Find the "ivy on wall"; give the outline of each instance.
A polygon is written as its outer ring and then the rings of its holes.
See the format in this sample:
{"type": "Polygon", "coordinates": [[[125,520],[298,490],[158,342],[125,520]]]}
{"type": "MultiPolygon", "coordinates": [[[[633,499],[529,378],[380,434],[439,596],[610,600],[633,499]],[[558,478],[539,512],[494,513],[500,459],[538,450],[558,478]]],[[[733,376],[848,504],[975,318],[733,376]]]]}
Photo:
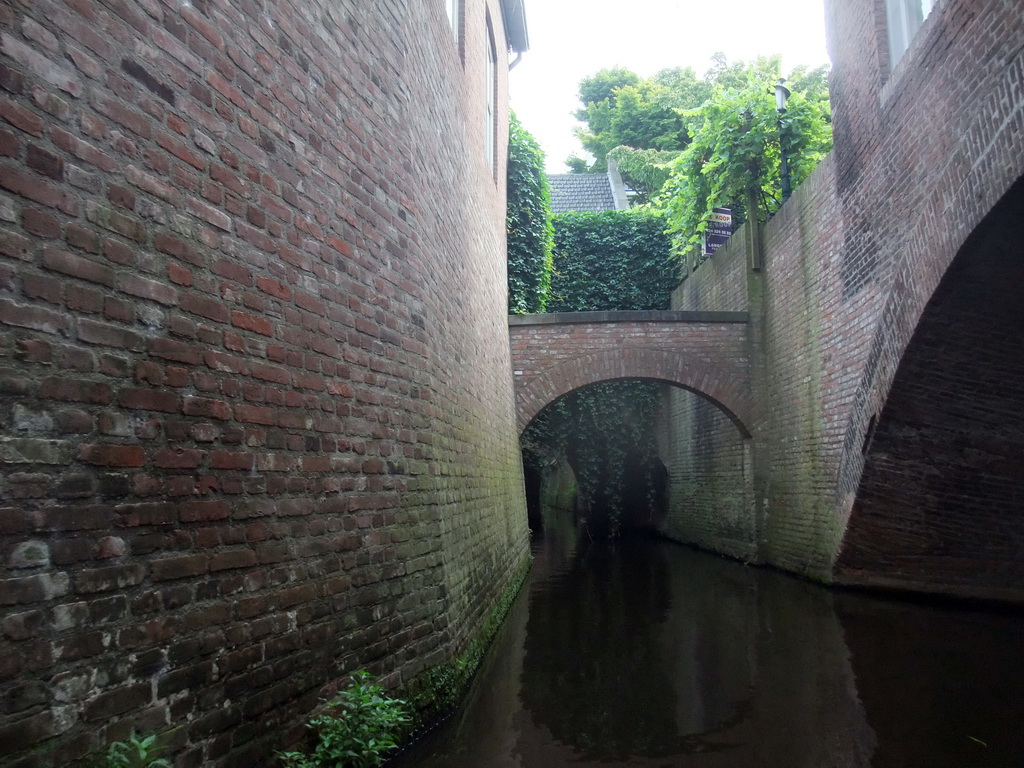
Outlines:
{"type": "Polygon", "coordinates": [[[544,154],[534,137],[524,127],[512,113],[510,121],[507,187],[508,309],[510,315],[543,312],[547,304],[552,272],[552,244],[553,232],[550,193],[544,166],[544,154]]]}
{"type": "Polygon", "coordinates": [[[622,211],[594,212],[569,212],[555,216],[554,274],[552,280],[548,311],[555,312],[622,310],[652,310],[668,308],[672,291],[679,283],[679,263],[672,256],[664,218],[658,211],[638,208],[622,211]]]}
{"type": "MultiPolygon", "coordinates": [[[[645,513],[646,518],[658,495],[655,480],[658,464],[653,436],[660,398],[660,384],[646,381],[609,381],[579,389],[558,400],[542,412],[522,435],[524,462],[528,471],[542,472],[567,460],[577,481],[577,508],[592,535],[617,535],[626,511],[645,513]]],[[[596,213],[572,212],[555,216],[554,271],[548,310],[556,312],[669,309],[671,292],[679,282],[679,262],[673,257],[663,218],[658,212],[642,209],[596,213]]]]}

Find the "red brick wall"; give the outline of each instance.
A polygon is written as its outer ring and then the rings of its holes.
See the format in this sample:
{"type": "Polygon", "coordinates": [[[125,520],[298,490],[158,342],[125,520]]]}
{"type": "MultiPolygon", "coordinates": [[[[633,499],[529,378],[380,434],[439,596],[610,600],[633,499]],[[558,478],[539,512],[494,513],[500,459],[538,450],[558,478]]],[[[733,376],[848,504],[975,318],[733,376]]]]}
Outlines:
{"type": "MultiPolygon", "coordinates": [[[[843,523],[866,489],[860,482],[867,427],[890,398],[903,398],[893,379],[908,354],[908,345],[944,275],[955,285],[964,278],[949,269],[961,247],[1016,180],[1024,174],[1024,99],[1020,98],[1024,74],[1020,9],[1004,2],[940,1],[895,68],[886,59],[879,9],[874,2],[826,3],[832,54],[838,79],[833,89],[837,156],[837,190],[846,232],[838,267],[843,291],[836,305],[860,304],[825,341],[825,349],[839,347],[850,361],[825,390],[825,411],[847,414],[837,471],[837,517],[843,523]],[[843,382],[854,371],[858,372],[855,386],[843,382]]],[[[962,557],[976,560],[974,569],[924,567],[917,575],[906,569],[897,578],[940,591],[967,591],[987,585],[976,575],[985,569],[985,547],[963,541],[962,557]]],[[[985,371],[1000,345],[994,333],[968,351],[973,360],[959,373],[962,390],[971,390],[971,366],[985,371]]],[[[914,440],[903,441],[883,482],[901,486],[916,460],[914,440]]],[[[937,344],[933,352],[939,366],[964,364],[964,346],[951,335],[945,345],[937,344]]],[[[890,579],[890,563],[882,557],[869,564],[861,559],[861,580],[882,584],[890,579]]],[[[969,525],[990,545],[1007,535],[1007,531],[978,517],[969,525]]],[[[960,534],[951,528],[941,531],[938,551],[957,550],[960,534]]],[[[1013,380],[1013,367],[991,368],[1002,386],[1013,380]]],[[[1003,569],[1003,585],[1021,591],[1024,581],[1003,569]]],[[[960,462],[950,454],[943,472],[960,473],[960,462]]],[[[980,418],[974,428],[985,433],[992,423],[980,418]]],[[[884,513],[895,518],[902,513],[895,507],[884,513]]],[[[922,367],[907,380],[927,374],[922,367]]],[[[1024,403],[1010,396],[1018,411],[1024,403]]],[[[851,534],[859,521],[851,518],[851,534]]],[[[908,538],[897,549],[911,546],[908,538]]]]}
{"type": "MultiPolygon", "coordinates": [[[[753,438],[755,495],[764,514],[758,551],[763,560],[823,579],[971,594],[1020,594],[1024,584],[1016,563],[1024,537],[1005,519],[1019,495],[1015,481],[1002,468],[1017,452],[1002,436],[972,459],[994,467],[970,473],[971,452],[936,450],[957,421],[959,405],[921,383],[948,365],[959,369],[948,385],[975,402],[971,430],[992,436],[1008,429],[1008,411],[1024,407],[1013,385],[1017,368],[1009,357],[1014,341],[991,322],[975,322],[960,337],[940,331],[960,314],[925,308],[969,235],[992,236],[981,222],[1024,172],[1024,108],[1020,10],[1009,3],[941,0],[895,67],[888,60],[883,1],[877,0],[828,0],[826,8],[831,56],[835,151],[764,229],[764,270],[750,280],[752,397],[765,416],[753,438]],[[938,420],[927,431],[935,475],[923,471],[920,444],[900,431],[911,415],[895,418],[897,410],[925,408],[938,420]],[[926,491],[952,505],[951,486],[958,488],[958,514],[926,526],[906,523],[911,507],[919,522],[928,515],[912,500],[926,491]],[[907,351],[916,328],[933,353],[907,351]],[[887,495],[905,497],[904,506],[884,504],[887,495]],[[876,440],[866,440],[871,423],[879,424],[876,440]],[[998,404],[999,422],[982,416],[998,404]],[[849,537],[838,572],[834,570],[845,537],[849,537]],[[918,485],[903,486],[914,475],[918,485]]],[[[725,296],[737,273],[700,269],[685,288],[680,308],[722,309],[702,297],[725,296]]],[[[1003,287],[1016,285],[1010,270],[1002,270],[1003,287]]],[[[950,296],[962,275],[950,270],[950,296]]],[[[973,295],[1000,294],[994,285],[973,295]]]]}
{"type": "Polygon", "coordinates": [[[839,579],[848,583],[909,584],[919,589],[1019,599],[1024,583],[1024,516],[1019,514],[1024,492],[1024,475],[1020,471],[1024,442],[1024,359],[1020,352],[1020,331],[1024,324],[1018,293],[1024,280],[1021,244],[1024,240],[1024,182],[1019,182],[963,248],[932,297],[901,360],[884,408],[878,415],[865,447],[865,468],[837,569],[839,579]]]}
{"type": "Polygon", "coordinates": [[[736,241],[731,240],[713,255],[699,264],[693,272],[700,274],[700,279],[685,279],[672,294],[672,309],[692,311],[708,310],[719,311],[748,311],[745,259],[746,255],[738,235],[736,241]]]}
{"type": "Polygon", "coordinates": [[[581,322],[570,313],[511,318],[509,331],[515,380],[518,425],[521,432],[541,410],[559,397],[575,389],[604,380],[627,378],[648,378],[699,391],[722,405],[746,434],[756,417],[749,395],[746,323],[703,321],[681,322],[641,322],[629,321],[581,322]]]}
{"type": "MultiPolygon", "coordinates": [[[[0,747],[5,765],[64,765],[134,728],[173,731],[181,765],[259,765],[291,736],[323,692],[357,667],[369,666],[395,683],[457,651],[527,554],[525,513],[506,343],[503,246],[504,160],[489,168],[483,158],[485,13],[503,51],[500,7],[491,0],[466,3],[461,56],[440,3],[210,0],[45,0],[0,7],[0,604],[0,747]]],[[[505,147],[506,70],[499,55],[497,147],[505,147]]]]}
{"type": "Polygon", "coordinates": [[[750,443],[719,407],[698,394],[672,387],[668,393],[669,421],[667,446],[663,453],[668,474],[668,508],[661,532],[672,539],[693,544],[747,561],[757,560],[758,535],[753,492],[750,443]]]}

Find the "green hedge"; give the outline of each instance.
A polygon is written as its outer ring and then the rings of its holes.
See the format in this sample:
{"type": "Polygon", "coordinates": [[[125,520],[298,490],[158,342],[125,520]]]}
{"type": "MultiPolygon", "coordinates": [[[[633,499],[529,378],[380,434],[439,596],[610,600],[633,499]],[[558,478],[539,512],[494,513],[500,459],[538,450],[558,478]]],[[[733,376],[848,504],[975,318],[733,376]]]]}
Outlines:
{"type": "Polygon", "coordinates": [[[555,216],[554,272],[548,304],[548,312],[669,309],[672,290],[679,284],[679,261],[673,257],[664,219],[659,213],[646,209],[602,212],[570,212],[555,216]]]}
{"type": "Polygon", "coordinates": [[[543,312],[547,303],[552,271],[552,244],[553,230],[549,187],[544,167],[544,154],[531,134],[525,130],[514,114],[510,114],[510,123],[507,188],[508,310],[510,314],[519,314],[543,312]]]}

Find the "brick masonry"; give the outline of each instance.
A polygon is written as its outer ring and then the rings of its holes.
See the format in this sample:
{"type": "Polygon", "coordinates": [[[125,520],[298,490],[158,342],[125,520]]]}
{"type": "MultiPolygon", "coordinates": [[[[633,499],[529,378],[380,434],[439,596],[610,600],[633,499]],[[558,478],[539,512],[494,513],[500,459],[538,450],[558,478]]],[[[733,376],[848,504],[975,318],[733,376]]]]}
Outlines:
{"type": "MultiPolygon", "coordinates": [[[[747,274],[750,315],[752,398],[765,413],[752,438],[757,548],[759,559],[827,581],[1016,599],[1024,595],[1024,534],[1020,527],[1019,446],[1024,439],[1019,423],[1019,311],[1009,299],[1017,284],[1020,235],[1011,222],[1021,219],[1019,186],[1008,192],[1024,173],[1024,54],[1019,45],[1022,23],[1017,3],[940,0],[899,63],[888,62],[883,1],[829,1],[825,5],[831,55],[835,151],[763,230],[764,270],[747,274]]],[[[736,309],[733,297],[742,262],[729,251],[714,269],[700,268],[677,294],[677,309],[736,309]]],[[[731,425],[723,424],[701,439],[726,439],[731,425]]]]}
{"type": "Polygon", "coordinates": [[[581,387],[604,380],[627,378],[648,378],[702,393],[716,401],[744,433],[757,418],[749,393],[746,313],[735,313],[727,320],[693,319],[637,321],[624,318],[644,314],[656,319],[659,313],[610,313],[600,321],[587,318],[588,313],[567,313],[509,318],[509,330],[516,394],[518,427],[521,432],[540,411],[559,397],[581,387]]]}
{"type": "MultiPolygon", "coordinates": [[[[0,746],[0,763],[21,768],[70,764],[132,728],[170,731],[178,766],[255,766],[302,733],[301,720],[349,672],[365,665],[395,684],[458,651],[527,555],[527,533],[504,314],[504,160],[488,163],[484,151],[484,53],[488,23],[502,51],[501,7],[493,0],[467,0],[456,45],[441,2],[191,0],[41,0],[0,6],[0,746]]],[[[498,66],[496,144],[505,146],[506,73],[498,66]]]]}

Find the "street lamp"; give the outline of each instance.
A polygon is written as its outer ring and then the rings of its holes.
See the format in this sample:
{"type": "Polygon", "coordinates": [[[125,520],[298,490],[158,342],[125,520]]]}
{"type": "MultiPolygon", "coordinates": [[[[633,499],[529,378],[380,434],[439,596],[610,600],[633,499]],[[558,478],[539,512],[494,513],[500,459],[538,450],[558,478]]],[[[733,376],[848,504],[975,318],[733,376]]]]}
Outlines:
{"type": "Polygon", "coordinates": [[[791,195],[791,188],[787,157],[783,137],[783,116],[786,111],[787,101],[792,92],[784,86],[785,78],[780,78],[774,88],[777,109],[779,116],[778,120],[780,151],[780,170],[783,204],[791,195]]]}

